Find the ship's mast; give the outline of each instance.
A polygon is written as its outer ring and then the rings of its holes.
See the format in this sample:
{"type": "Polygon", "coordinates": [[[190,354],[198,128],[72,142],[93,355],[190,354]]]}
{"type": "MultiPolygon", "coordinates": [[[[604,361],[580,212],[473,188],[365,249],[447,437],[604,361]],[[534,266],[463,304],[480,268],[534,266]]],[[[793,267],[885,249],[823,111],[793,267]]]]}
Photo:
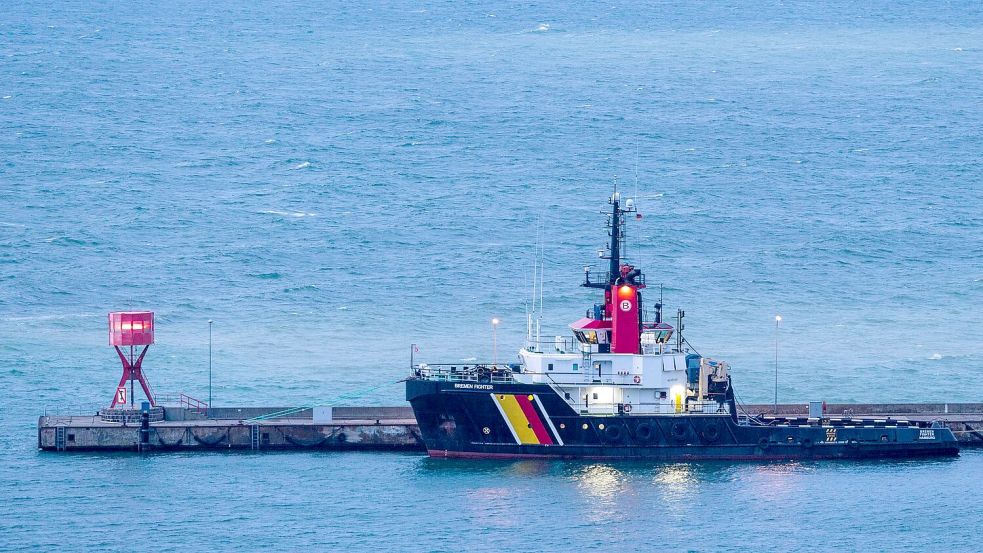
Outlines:
{"type": "MultiPolygon", "coordinates": [[[[623,210],[621,208],[620,196],[619,192],[614,192],[609,201],[612,205],[612,209],[609,224],[610,242],[608,256],[600,256],[609,260],[609,267],[608,280],[604,282],[590,282],[589,277],[589,272],[585,272],[585,281],[582,286],[591,288],[606,289],[615,284],[620,276],[621,260],[621,244],[624,232],[623,210]]],[[[629,202],[629,211],[633,208],[629,202]]]]}
{"type": "Polygon", "coordinates": [[[610,248],[609,279],[608,285],[614,285],[620,270],[620,242],[622,230],[622,226],[620,206],[620,196],[618,192],[614,192],[611,199],[612,207],[612,216],[610,228],[611,238],[610,248]]]}

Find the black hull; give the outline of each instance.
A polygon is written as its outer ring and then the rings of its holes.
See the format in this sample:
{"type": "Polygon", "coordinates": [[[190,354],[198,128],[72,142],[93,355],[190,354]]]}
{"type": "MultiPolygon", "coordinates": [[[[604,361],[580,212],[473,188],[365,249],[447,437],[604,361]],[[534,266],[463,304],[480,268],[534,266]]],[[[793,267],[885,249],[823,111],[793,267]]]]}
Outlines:
{"type": "Polygon", "coordinates": [[[959,448],[953,433],[947,428],[931,429],[890,425],[829,427],[804,425],[768,426],[741,424],[730,414],[632,415],[611,416],[583,415],[574,410],[547,385],[507,384],[470,384],[417,379],[407,381],[407,399],[413,407],[423,440],[431,456],[461,458],[522,458],[681,461],[714,460],[770,461],[781,460],[898,458],[958,455],[959,448]],[[494,399],[510,395],[534,398],[536,406],[530,415],[543,432],[546,443],[521,443],[494,399]]]}

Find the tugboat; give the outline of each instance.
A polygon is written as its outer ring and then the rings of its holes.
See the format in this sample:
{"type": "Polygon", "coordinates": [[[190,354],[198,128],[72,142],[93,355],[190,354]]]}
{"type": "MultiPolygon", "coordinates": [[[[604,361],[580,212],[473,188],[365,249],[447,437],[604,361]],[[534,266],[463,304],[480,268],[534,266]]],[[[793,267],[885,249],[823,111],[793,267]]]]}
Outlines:
{"type": "Polygon", "coordinates": [[[589,268],[585,268],[584,287],[603,291],[603,302],[587,310],[586,316],[570,324],[573,339],[559,337],[548,345],[532,340],[519,353],[520,363],[418,364],[406,382],[406,396],[413,409],[430,457],[472,458],[645,459],[664,461],[717,460],[770,460],[936,456],[958,456],[959,448],[952,431],[939,422],[922,422],[887,419],[828,418],[819,413],[805,418],[743,414],[738,408],[727,363],[698,355],[681,336],[683,311],[677,313],[675,328],[662,320],[662,303],[654,303],[652,320],[645,320],[642,297],[646,282],[641,270],[621,260],[628,215],[637,213],[632,199],[623,200],[616,191],[610,198],[609,249],[600,256],[610,262],[605,278],[592,282],[589,268]]]}

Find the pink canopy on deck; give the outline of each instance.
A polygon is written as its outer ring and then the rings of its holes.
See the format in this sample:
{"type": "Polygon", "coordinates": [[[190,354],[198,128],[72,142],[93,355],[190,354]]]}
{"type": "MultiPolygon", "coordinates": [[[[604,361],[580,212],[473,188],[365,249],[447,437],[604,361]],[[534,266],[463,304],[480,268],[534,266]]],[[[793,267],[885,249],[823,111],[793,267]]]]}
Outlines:
{"type": "Polygon", "coordinates": [[[611,329],[612,325],[610,320],[598,320],[585,317],[580,319],[569,325],[572,330],[594,330],[611,329]]]}

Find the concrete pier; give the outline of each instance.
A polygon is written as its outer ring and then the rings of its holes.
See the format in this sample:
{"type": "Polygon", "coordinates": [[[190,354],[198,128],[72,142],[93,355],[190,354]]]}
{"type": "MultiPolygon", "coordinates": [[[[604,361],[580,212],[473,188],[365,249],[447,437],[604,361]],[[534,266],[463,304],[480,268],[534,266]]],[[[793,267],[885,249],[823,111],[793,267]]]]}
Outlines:
{"type": "MultiPolygon", "coordinates": [[[[255,420],[250,419],[289,410],[273,407],[212,408],[207,417],[197,410],[179,407],[165,407],[163,420],[148,423],[145,429],[138,423],[110,421],[96,414],[84,416],[41,416],[38,423],[38,448],[52,451],[157,451],[180,450],[298,450],[303,449],[346,450],[420,451],[424,449],[412,410],[407,406],[392,407],[332,407],[329,421],[321,411],[317,418],[311,409],[298,410],[283,417],[255,420]]],[[[951,428],[964,446],[983,445],[983,403],[942,403],[938,404],[828,404],[825,416],[833,418],[841,416],[887,418],[907,420],[941,420],[951,428]]],[[[778,404],[777,415],[804,415],[808,414],[808,404],[778,404]]],[[[747,413],[766,416],[776,412],[775,405],[744,405],[747,413]]]]}
{"type": "Polygon", "coordinates": [[[163,421],[148,423],[146,430],[139,424],[111,422],[98,415],[84,416],[41,416],[38,427],[38,447],[44,450],[59,451],[147,451],[207,449],[281,450],[293,449],[424,451],[412,409],[383,407],[355,408],[335,407],[330,421],[314,421],[312,410],[307,409],[281,417],[255,421],[250,418],[288,410],[283,408],[229,408],[213,409],[208,418],[196,410],[177,407],[164,407],[165,416],[163,421]]]}

